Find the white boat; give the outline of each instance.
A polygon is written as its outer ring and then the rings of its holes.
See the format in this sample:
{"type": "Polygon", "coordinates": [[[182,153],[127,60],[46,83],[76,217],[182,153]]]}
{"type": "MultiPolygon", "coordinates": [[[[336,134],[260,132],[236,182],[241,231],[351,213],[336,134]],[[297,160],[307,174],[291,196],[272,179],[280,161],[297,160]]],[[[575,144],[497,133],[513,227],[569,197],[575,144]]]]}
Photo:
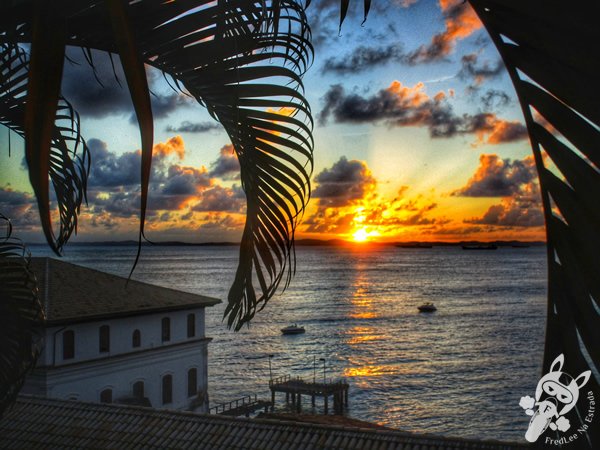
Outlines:
{"type": "Polygon", "coordinates": [[[291,334],[300,334],[305,333],[305,329],[303,326],[299,326],[296,324],[282,328],[281,330],[282,334],[288,335],[291,334]]]}
{"type": "Polygon", "coordinates": [[[419,312],[433,312],[437,310],[437,309],[433,303],[429,302],[423,304],[418,307],[419,312]]]}

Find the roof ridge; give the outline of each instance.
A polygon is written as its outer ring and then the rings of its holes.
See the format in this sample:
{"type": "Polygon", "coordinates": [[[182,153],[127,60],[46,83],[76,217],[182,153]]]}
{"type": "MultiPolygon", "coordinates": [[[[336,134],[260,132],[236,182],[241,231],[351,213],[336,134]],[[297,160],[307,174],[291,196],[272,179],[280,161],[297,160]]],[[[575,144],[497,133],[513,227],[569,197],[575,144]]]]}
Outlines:
{"type": "Polygon", "coordinates": [[[290,420],[278,420],[258,418],[233,417],[204,413],[147,407],[136,405],[128,405],[112,403],[108,404],[88,402],[73,400],[54,399],[24,394],[20,394],[16,402],[26,403],[30,402],[48,405],[64,405],[71,408],[89,412],[91,407],[101,413],[108,409],[120,409],[125,412],[129,412],[137,414],[163,416],[174,416],[186,421],[203,420],[225,424],[233,422],[244,423],[249,426],[257,425],[278,426],[290,426],[302,429],[345,432],[351,432],[374,435],[381,437],[401,437],[417,440],[422,443],[427,440],[436,441],[470,442],[479,444],[483,443],[498,444],[504,444],[512,446],[521,444],[513,442],[490,439],[481,440],[458,437],[429,434],[419,434],[412,432],[390,429],[382,429],[355,427],[347,425],[325,424],[299,422],[290,420]]]}

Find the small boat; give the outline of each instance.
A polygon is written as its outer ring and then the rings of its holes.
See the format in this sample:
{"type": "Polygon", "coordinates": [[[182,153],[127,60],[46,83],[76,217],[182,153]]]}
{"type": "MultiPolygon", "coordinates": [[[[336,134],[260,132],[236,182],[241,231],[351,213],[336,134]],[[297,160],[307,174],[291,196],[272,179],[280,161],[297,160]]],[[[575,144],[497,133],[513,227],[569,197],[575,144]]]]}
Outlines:
{"type": "Polygon", "coordinates": [[[305,329],[303,326],[299,326],[296,324],[282,328],[281,330],[282,334],[286,335],[299,334],[305,333],[305,329]]]}
{"type": "Polygon", "coordinates": [[[433,303],[429,302],[423,304],[418,307],[419,312],[435,312],[437,309],[434,305],[433,303]]]}
{"type": "Polygon", "coordinates": [[[465,250],[497,250],[498,246],[495,244],[489,244],[487,245],[462,245],[462,249],[465,250]]]}

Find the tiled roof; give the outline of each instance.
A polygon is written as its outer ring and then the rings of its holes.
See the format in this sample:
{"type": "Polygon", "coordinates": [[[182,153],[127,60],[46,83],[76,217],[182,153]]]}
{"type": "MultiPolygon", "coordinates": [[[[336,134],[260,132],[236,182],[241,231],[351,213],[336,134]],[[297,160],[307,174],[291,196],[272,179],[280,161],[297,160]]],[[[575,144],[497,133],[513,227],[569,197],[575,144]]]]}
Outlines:
{"type": "Polygon", "coordinates": [[[260,419],[229,418],[221,416],[120,405],[99,404],[21,396],[14,407],[8,411],[0,421],[0,449],[66,449],[79,448],[144,449],[179,449],[236,450],[246,449],[269,450],[336,450],[341,449],[384,450],[499,449],[525,448],[526,445],[444,438],[435,436],[417,435],[397,431],[365,429],[260,419]]]}
{"type": "Polygon", "coordinates": [[[184,309],[217,304],[221,300],[179,291],[132,280],[128,284],[125,278],[51,258],[32,258],[31,266],[37,278],[40,291],[40,298],[46,313],[47,324],[69,323],[170,310],[184,309]]]}

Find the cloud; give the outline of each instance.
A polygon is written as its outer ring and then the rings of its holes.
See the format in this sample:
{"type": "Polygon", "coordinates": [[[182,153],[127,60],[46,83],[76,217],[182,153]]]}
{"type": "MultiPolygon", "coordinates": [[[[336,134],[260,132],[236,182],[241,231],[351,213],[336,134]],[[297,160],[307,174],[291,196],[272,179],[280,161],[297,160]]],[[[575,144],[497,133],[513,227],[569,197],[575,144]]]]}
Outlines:
{"type": "Polygon", "coordinates": [[[217,185],[203,192],[200,202],[196,204],[192,207],[192,211],[205,212],[209,211],[214,212],[225,212],[244,213],[246,208],[246,196],[240,186],[236,185],[230,188],[217,185]]]}
{"type": "Polygon", "coordinates": [[[337,207],[346,206],[363,197],[374,189],[376,183],[370,171],[364,162],[355,160],[348,161],[346,157],[342,156],[331,168],[322,170],[315,178],[316,186],[311,197],[319,199],[319,204],[329,207],[337,207]]]}
{"type": "Polygon", "coordinates": [[[479,159],[480,163],[474,175],[470,178],[465,186],[453,192],[452,196],[479,197],[508,197],[516,194],[528,189],[526,186],[536,180],[537,176],[534,159],[530,156],[520,160],[501,159],[497,154],[482,154],[479,159]]]}
{"type": "Polygon", "coordinates": [[[0,212],[11,220],[11,222],[15,229],[16,234],[21,231],[29,229],[33,226],[39,225],[39,220],[34,196],[30,193],[14,190],[10,185],[0,186],[0,212]]]}
{"type": "Polygon", "coordinates": [[[495,78],[504,73],[504,63],[499,59],[492,65],[487,61],[480,63],[478,62],[479,57],[477,53],[472,53],[461,56],[461,69],[459,73],[459,77],[464,80],[472,80],[477,87],[487,80],[495,78]]]}
{"type": "MultiPolygon", "coordinates": [[[[106,143],[98,139],[92,138],[88,142],[93,163],[91,167],[88,185],[91,189],[114,189],[136,185],[140,183],[141,152],[138,150],[126,152],[119,155],[108,150],[106,143]]],[[[164,179],[165,159],[173,155],[182,160],[185,154],[185,146],[183,140],[180,136],[176,136],[163,143],[157,143],[153,148],[153,160],[151,181],[158,182],[164,179]]]]}
{"type": "Polygon", "coordinates": [[[358,46],[350,53],[338,58],[332,57],[327,59],[324,64],[322,70],[323,73],[335,73],[340,75],[353,74],[368,70],[372,70],[375,66],[382,65],[391,62],[401,62],[404,58],[404,54],[400,45],[396,44],[392,44],[384,47],[380,47],[358,46]]]}
{"type": "Polygon", "coordinates": [[[304,231],[308,233],[329,233],[348,236],[360,229],[379,235],[391,235],[406,227],[421,227],[444,223],[444,219],[430,217],[430,212],[437,207],[436,203],[419,195],[411,197],[407,196],[408,186],[402,186],[393,199],[381,198],[376,192],[377,182],[365,162],[349,159],[342,157],[335,164],[325,169],[315,177],[315,187],[313,195],[318,201],[316,210],[303,221],[304,231]]]}
{"type": "Polygon", "coordinates": [[[231,144],[227,144],[220,149],[218,158],[210,166],[210,177],[219,177],[223,179],[239,179],[240,175],[240,165],[233,147],[231,144]]]}
{"type": "Polygon", "coordinates": [[[198,226],[197,231],[205,241],[226,240],[238,240],[244,227],[244,222],[243,218],[233,216],[233,215],[218,212],[207,214],[201,218],[202,223],[198,226]]]}
{"type": "MultiPolygon", "coordinates": [[[[65,64],[62,85],[62,94],[72,103],[74,107],[81,115],[89,117],[100,118],[117,115],[128,115],[131,123],[137,123],[133,109],[130,95],[122,68],[118,58],[114,58],[114,72],[108,55],[102,52],[92,50],[93,70],[78,51],[72,49],[67,52],[70,59],[78,64],[65,64]],[[115,77],[115,72],[119,81],[115,77]]],[[[192,104],[194,100],[178,92],[171,92],[167,94],[156,93],[150,96],[154,118],[158,119],[166,117],[174,111],[183,106],[192,104]]],[[[148,78],[150,82],[157,77],[151,74],[148,78]]]]}
{"type": "Polygon", "coordinates": [[[165,131],[173,133],[204,133],[215,130],[222,130],[222,126],[220,124],[213,122],[199,122],[193,123],[189,121],[183,121],[179,126],[175,127],[170,125],[166,127],[165,131]]]}
{"type": "Polygon", "coordinates": [[[544,216],[542,210],[538,183],[531,182],[521,188],[518,193],[511,197],[504,198],[500,204],[496,204],[489,207],[482,217],[468,219],[464,221],[465,223],[505,227],[540,227],[544,225],[544,216]]]}
{"type": "Polygon", "coordinates": [[[498,144],[518,141],[527,137],[527,130],[520,122],[502,120],[493,113],[464,114],[459,116],[455,114],[448,100],[448,96],[443,90],[431,97],[426,94],[424,83],[418,83],[411,87],[403,85],[400,81],[393,81],[389,87],[367,97],[354,93],[347,94],[341,85],[332,85],[323,98],[324,105],[319,115],[320,124],[326,124],[330,116],[338,122],[354,123],[383,122],[390,126],[404,127],[409,126],[428,127],[431,138],[448,138],[460,135],[473,134],[477,136],[476,144],[498,144]]]}
{"type": "Polygon", "coordinates": [[[462,0],[440,0],[439,2],[444,17],[445,27],[444,31],[433,36],[429,44],[423,45],[416,50],[407,55],[407,62],[413,65],[432,62],[441,60],[448,56],[454,49],[457,40],[466,38],[483,26],[469,3],[462,0]]]}
{"type": "Polygon", "coordinates": [[[509,105],[511,103],[511,99],[507,93],[500,90],[490,89],[485,92],[480,98],[483,107],[487,110],[497,110],[509,105]]]}

